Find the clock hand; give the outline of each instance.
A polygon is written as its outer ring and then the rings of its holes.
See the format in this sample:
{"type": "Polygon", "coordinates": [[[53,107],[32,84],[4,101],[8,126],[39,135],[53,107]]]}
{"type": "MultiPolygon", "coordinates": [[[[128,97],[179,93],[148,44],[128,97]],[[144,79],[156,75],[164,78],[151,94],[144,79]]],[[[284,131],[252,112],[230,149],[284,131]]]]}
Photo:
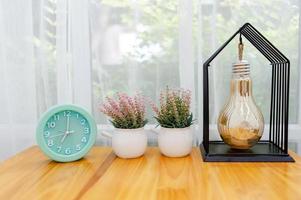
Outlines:
{"type": "Polygon", "coordinates": [[[58,130],[58,132],[64,133],[68,132],[66,133],[74,133],[75,131],[74,130],[68,131],[66,131],[58,130]]]}
{"type": "Polygon", "coordinates": [[[58,132],[65,133],[66,133],[66,131],[58,130],[58,132]]]}
{"type": "Polygon", "coordinates": [[[64,134],[61,134],[50,136],[50,138],[54,138],[55,137],[64,135],[66,133],[62,133],[64,134]]]}
{"type": "Polygon", "coordinates": [[[61,141],[61,143],[63,143],[65,139],[68,134],[68,132],[66,132],[62,138],[61,141]]]}
{"type": "Polygon", "coordinates": [[[67,117],[67,126],[66,124],[67,128],[66,126],[66,132],[69,132],[70,124],[70,119],[68,115],[67,117]]]}
{"type": "Polygon", "coordinates": [[[61,143],[63,143],[67,135],[69,134],[70,120],[69,116],[67,115],[66,127],[66,131],[64,135],[61,140],[61,143]]]}
{"type": "Polygon", "coordinates": [[[71,130],[73,131],[66,131],[66,132],[62,138],[61,141],[61,143],[63,143],[65,139],[70,133],[74,133],[76,131],[71,130]]]}
{"type": "MultiPolygon", "coordinates": [[[[66,134],[66,132],[58,130],[60,131],[58,132],[62,132],[64,134],[59,134],[51,136],[49,137],[51,138],[58,137],[56,136],[61,136],[66,134]]],[[[67,132],[67,135],[71,133],[72,133],[76,132],[72,130],[72,131],[67,132]]]]}

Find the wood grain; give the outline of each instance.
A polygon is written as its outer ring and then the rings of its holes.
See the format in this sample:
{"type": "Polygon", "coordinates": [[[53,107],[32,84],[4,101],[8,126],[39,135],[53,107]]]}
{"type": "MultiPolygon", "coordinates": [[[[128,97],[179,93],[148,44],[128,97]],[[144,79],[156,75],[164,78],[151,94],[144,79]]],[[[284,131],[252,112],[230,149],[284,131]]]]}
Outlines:
{"type": "Polygon", "coordinates": [[[290,152],[296,161],[295,163],[203,163],[199,151],[196,147],[190,156],[182,158],[169,158],[162,156],[157,148],[149,148],[144,156],[136,159],[123,159],[115,158],[110,148],[94,147],[87,157],[80,161],[72,163],[57,163],[49,161],[35,146],[6,161],[0,165],[0,199],[120,199],[124,200],[131,199],[182,199],[210,199],[227,200],[262,199],[266,200],[275,199],[283,199],[288,200],[301,199],[301,159],[294,153],[290,152]]]}
{"type": "Polygon", "coordinates": [[[100,168],[102,164],[108,157],[112,151],[110,148],[93,148],[87,156],[82,160],[70,163],[58,163],[50,160],[42,154],[38,147],[32,147],[1,164],[0,169],[0,187],[1,185],[0,196],[0,200],[15,199],[19,200],[28,199],[73,199],[78,195],[81,190],[94,176],[100,168]]]}

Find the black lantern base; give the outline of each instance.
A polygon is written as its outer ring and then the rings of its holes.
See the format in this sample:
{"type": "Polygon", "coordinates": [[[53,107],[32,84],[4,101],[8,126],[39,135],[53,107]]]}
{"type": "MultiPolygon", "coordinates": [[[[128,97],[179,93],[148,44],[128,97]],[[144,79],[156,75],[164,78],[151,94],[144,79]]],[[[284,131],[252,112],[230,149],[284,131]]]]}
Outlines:
{"type": "Polygon", "coordinates": [[[209,153],[205,151],[203,144],[200,145],[200,149],[202,154],[203,160],[206,162],[294,162],[294,159],[290,155],[286,153],[282,150],[276,145],[268,141],[260,141],[250,149],[246,150],[231,149],[228,145],[221,141],[209,141],[209,153]]]}

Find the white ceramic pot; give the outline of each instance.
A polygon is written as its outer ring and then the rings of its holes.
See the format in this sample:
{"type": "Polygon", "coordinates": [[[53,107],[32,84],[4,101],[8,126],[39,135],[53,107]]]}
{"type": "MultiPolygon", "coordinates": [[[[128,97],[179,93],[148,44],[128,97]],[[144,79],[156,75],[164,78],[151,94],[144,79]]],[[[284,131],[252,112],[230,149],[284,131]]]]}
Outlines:
{"type": "Polygon", "coordinates": [[[140,128],[136,129],[115,129],[112,135],[110,132],[103,131],[102,134],[107,137],[112,138],[112,147],[114,152],[118,157],[123,158],[134,158],[139,157],[143,155],[146,149],[147,145],[147,137],[145,132],[143,128],[140,128]]]}
{"type": "Polygon", "coordinates": [[[159,131],[155,131],[158,132],[158,145],[160,150],[163,155],[170,157],[181,157],[186,156],[190,153],[192,149],[193,139],[193,133],[191,128],[190,127],[184,128],[163,128],[161,127],[159,131]]]}

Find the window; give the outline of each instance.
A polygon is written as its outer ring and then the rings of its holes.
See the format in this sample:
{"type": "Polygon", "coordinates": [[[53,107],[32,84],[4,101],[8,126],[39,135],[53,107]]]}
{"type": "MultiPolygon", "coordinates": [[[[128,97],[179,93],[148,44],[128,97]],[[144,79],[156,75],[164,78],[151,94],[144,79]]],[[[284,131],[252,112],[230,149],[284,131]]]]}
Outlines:
{"type": "MultiPolygon", "coordinates": [[[[301,139],[296,132],[300,130],[300,72],[298,67],[300,63],[300,30],[300,2],[295,0],[281,1],[256,0],[250,1],[218,0],[167,0],[163,1],[151,0],[130,1],[104,0],[75,1],[67,0],[43,0],[19,3],[4,1],[0,3],[0,86],[1,95],[0,143],[6,150],[0,152],[0,160],[35,143],[34,135],[35,125],[41,113],[52,105],[71,102],[82,105],[92,112],[96,119],[100,129],[109,124],[107,120],[98,110],[98,106],[107,95],[111,95],[118,91],[133,93],[138,90],[155,100],[159,98],[159,92],[167,86],[187,88],[193,90],[193,112],[197,120],[196,127],[197,138],[201,138],[202,116],[202,63],[237,29],[246,22],[250,22],[291,59],[290,116],[290,140],[294,143],[291,147],[301,152],[301,139]]],[[[211,98],[210,107],[212,130],[215,129],[216,116],[226,100],[229,89],[229,80],[231,76],[231,64],[237,59],[236,44],[232,43],[214,63],[210,70],[211,82],[211,98]]],[[[263,111],[266,123],[268,123],[270,77],[265,76],[270,73],[269,64],[245,39],[245,59],[250,60],[254,87],[254,95],[257,103],[263,111]]],[[[151,124],[155,123],[152,119],[152,114],[149,110],[148,115],[151,124]]],[[[105,141],[101,136],[98,140],[105,141]]]]}
{"type": "MultiPolygon", "coordinates": [[[[179,54],[179,30],[185,27],[179,27],[179,2],[175,1],[168,1],[164,3],[149,1],[137,1],[133,2],[129,1],[121,4],[114,1],[95,1],[90,12],[91,21],[92,61],[93,76],[92,80],[93,86],[93,111],[99,124],[107,123],[106,117],[99,113],[97,109],[99,103],[107,96],[122,91],[132,93],[139,91],[154,99],[158,99],[159,92],[167,86],[177,87],[181,87],[181,73],[182,69],[179,66],[180,55],[179,54]]],[[[191,68],[191,73],[190,77],[193,81],[193,60],[189,61],[191,66],[182,66],[187,69],[191,68]]],[[[191,40],[192,34],[192,27],[186,27],[190,34],[187,39],[182,36],[181,40],[191,40]]],[[[193,49],[192,42],[188,41],[189,44],[185,45],[190,52],[190,58],[193,49]]],[[[192,13],[187,18],[191,19],[192,13]]],[[[151,113],[147,116],[151,119],[151,113]]]]}

